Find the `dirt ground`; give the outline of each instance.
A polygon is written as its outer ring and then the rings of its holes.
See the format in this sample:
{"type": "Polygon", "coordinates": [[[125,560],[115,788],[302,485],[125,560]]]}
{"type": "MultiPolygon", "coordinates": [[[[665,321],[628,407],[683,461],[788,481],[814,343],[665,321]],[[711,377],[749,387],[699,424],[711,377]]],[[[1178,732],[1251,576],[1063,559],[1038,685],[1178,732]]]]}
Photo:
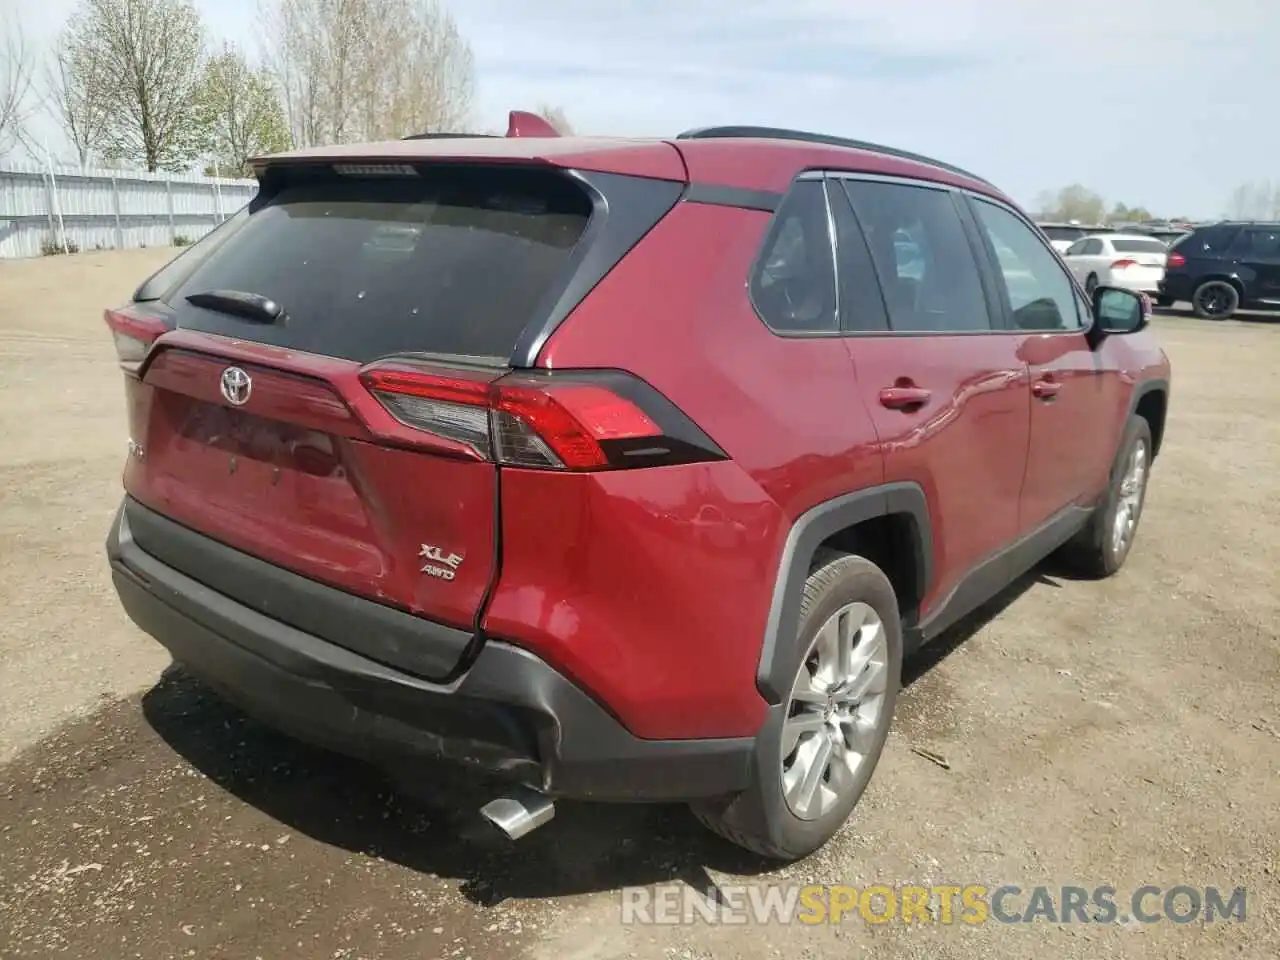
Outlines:
{"type": "Polygon", "coordinates": [[[512,848],[479,831],[472,813],[488,796],[447,770],[427,771],[410,801],[360,765],[307,748],[250,722],[168,666],[158,647],[129,625],[110,588],[101,544],[117,501],[126,440],[120,379],[101,315],[172,251],[136,251],[0,263],[0,883],[0,957],[453,958],[930,958],[1273,958],[1280,955],[1280,367],[1280,322],[1249,318],[1215,325],[1173,312],[1155,322],[1175,368],[1170,418],[1137,544],[1122,575],[1103,583],[1075,582],[1048,568],[1037,571],[911,664],[894,732],[868,794],[841,836],[811,860],[776,870],[706,835],[681,808],[561,805],[555,822],[512,848]],[[702,890],[741,883],[1111,885],[1121,899],[1142,885],[1247,888],[1247,921],[1185,924],[867,925],[856,915],[839,925],[622,926],[620,887],[676,883],[702,890]],[[913,752],[917,747],[945,758],[946,769],[913,752]]]}

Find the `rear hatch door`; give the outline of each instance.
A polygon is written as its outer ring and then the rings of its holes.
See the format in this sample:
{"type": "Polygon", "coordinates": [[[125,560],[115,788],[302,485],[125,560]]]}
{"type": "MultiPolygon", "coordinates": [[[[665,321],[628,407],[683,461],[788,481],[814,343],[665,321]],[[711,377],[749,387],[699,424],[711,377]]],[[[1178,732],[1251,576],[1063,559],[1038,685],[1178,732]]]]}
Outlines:
{"type": "MultiPolygon", "coordinates": [[[[437,435],[411,428],[361,382],[360,372],[379,359],[411,356],[481,388],[503,374],[524,326],[571,269],[571,257],[593,212],[590,196],[560,170],[458,166],[413,172],[308,170],[279,185],[182,271],[180,279],[148,305],[177,329],[160,339],[131,389],[131,428],[145,453],[130,458],[125,489],[142,504],[194,531],[314,581],[458,628],[474,628],[497,564],[497,471],[482,446],[467,443],[467,430],[488,424],[450,423],[437,435]]],[[[391,645],[379,659],[404,665],[422,662],[391,645]]],[[[207,584],[233,594],[241,588],[229,581],[207,584]]],[[[164,544],[138,545],[161,555],[164,544]]]]}

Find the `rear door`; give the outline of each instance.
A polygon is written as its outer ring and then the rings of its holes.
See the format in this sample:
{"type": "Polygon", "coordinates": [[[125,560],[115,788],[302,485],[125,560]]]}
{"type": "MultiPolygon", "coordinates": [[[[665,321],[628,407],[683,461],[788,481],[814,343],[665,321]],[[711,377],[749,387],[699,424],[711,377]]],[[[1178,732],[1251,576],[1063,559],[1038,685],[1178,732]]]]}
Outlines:
{"type": "Polygon", "coordinates": [[[553,169],[458,167],[349,175],[327,168],[301,171],[259,199],[235,231],[161,292],[152,284],[150,308],[166,315],[176,331],[162,338],[132,392],[132,427],[146,455],[131,458],[125,477],[127,491],[146,506],[218,541],[307,577],[457,627],[472,627],[495,569],[497,470],[487,455],[488,411],[375,390],[396,375],[386,358],[397,358],[446,373],[459,392],[479,391],[506,371],[508,359],[531,316],[572,270],[571,257],[593,212],[590,199],[572,179],[553,169]]]}
{"type": "MultiPolygon", "coordinates": [[[[925,491],[933,527],[934,582],[926,586],[922,615],[925,619],[972,571],[1017,537],[1018,497],[1026,461],[1029,415],[1025,362],[1018,356],[1016,341],[1000,330],[997,303],[984,288],[973,249],[950,189],[934,184],[886,181],[848,176],[832,181],[850,205],[836,210],[839,241],[842,323],[865,407],[870,411],[883,453],[886,482],[913,481],[925,491]],[[870,286],[878,281],[883,301],[870,286]]],[[[948,609],[958,615],[966,611],[957,606],[948,609]]],[[[1002,577],[993,569],[992,585],[1002,577]]]]}
{"type": "Polygon", "coordinates": [[[988,199],[973,197],[970,204],[1000,281],[1016,354],[1028,364],[1031,384],[1030,436],[1026,474],[1020,493],[1019,526],[1026,535],[1036,531],[1066,508],[1086,500],[1102,489],[1114,450],[1110,444],[1099,442],[1099,433],[1110,429],[1121,402],[1118,372],[1107,369],[1087,340],[1088,313],[1081,294],[1060,262],[1026,221],[1011,209],[988,199]]]}
{"type": "Polygon", "coordinates": [[[1280,303],[1280,227],[1264,227],[1255,226],[1244,228],[1231,246],[1230,255],[1236,265],[1239,276],[1246,281],[1246,299],[1280,303]]]}

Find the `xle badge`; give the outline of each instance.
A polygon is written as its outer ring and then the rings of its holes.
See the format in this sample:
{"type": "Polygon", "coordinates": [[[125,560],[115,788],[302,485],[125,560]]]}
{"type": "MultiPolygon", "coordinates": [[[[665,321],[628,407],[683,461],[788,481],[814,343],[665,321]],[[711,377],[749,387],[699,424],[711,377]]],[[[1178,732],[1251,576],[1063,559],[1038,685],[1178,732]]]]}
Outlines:
{"type": "Polygon", "coordinates": [[[456,554],[445,554],[441,548],[427,544],[422,544],[418,557],[426,561],[421,568],[421,572],[434,577],[446,580],[453,580],[464,557],[456,554]]]}

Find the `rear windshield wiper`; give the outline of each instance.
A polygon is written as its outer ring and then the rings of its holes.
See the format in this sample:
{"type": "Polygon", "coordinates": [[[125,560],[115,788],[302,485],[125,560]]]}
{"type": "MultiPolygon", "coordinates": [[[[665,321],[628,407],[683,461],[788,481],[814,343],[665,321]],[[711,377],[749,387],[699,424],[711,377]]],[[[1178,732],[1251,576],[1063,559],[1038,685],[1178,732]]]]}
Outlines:
{"type": "Polygon", "coordinates": [[[280,303],[262,295],[243,291],[220,289],[190,294],[184,298],[194,306],[215,310],[254,321],[266,323],[274,323],[283,319],[285,315],[283,307],[280,303]]]}

